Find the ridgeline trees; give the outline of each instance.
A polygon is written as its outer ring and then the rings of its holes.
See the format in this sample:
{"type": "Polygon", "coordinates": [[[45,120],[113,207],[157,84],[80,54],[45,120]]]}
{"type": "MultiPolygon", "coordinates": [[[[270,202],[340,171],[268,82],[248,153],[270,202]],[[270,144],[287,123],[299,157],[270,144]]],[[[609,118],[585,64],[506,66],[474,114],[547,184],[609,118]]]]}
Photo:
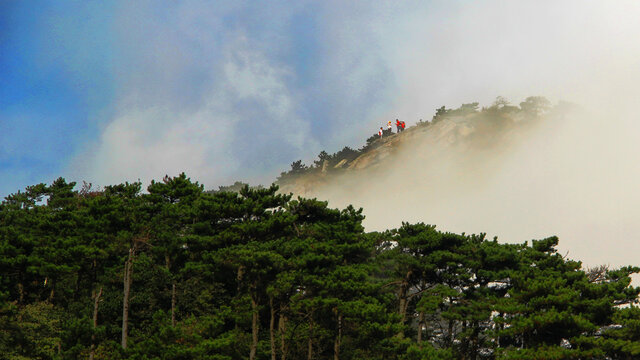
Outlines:
{"type": "MultiPolygon", "coordinates": [[[[456,122],[462,120],[473,123],[475,141],[489,146],[504,141],[497,134],[508,132],[520,126],[527,127],[546,118],[555,118],[572,106],[568,103],[561,102],[553,106],[550,101],[541,96],[529,96],[517,106],[510,105],[509,101],[500,95],[491,106],[480,108],[479,102],[466,103],[457,108],[447,108],[443,106],[437,109],[430,122],[420,120],[413,126],[408,126],[407,130],[418,127],[427,127],[448,120],[456,122]]],[[[289,170],[281,173],[277,178],[276,183],[285,187],[307,176],[312,177],[327,173],[338,174],[346,172],[354,159],[383,145],[388,137],[395,134],[384,126],[382,140],[377,130],[366,139],[364,145],[357,149],[346,147],[332,154],[322,150],[309,166],[298,160],[291,163],[289,170]]],[[[237,182],[233,186],[220,189],[238,191],[242,183],[237,182]]]]}
{"type": "Polygon", "coordinates": [[[49,185],[39,184],[7,197],[0,207],[0,354],[9,359],[450,359],[630,359],[640,357],[640,312],[636,304],[640,288],[631,287],[630,275],[639,271],[636,267],[583,271],[580,263],[563,257],[555,251],[558,241],[555,237],[523,244],[503,244],[480,235],[442,233],[430,225],[404,223],[400,228],[378,233],[364,233],[362,212],[350,206],[342,210],[329,208],[325,202],[279,194],[276,186],[204,193],[202,186],[182,174],[151,183],[143,193],[140,183],[113,185],[96,192],[87,184],[80,189],[60,178],[49,185]]]}

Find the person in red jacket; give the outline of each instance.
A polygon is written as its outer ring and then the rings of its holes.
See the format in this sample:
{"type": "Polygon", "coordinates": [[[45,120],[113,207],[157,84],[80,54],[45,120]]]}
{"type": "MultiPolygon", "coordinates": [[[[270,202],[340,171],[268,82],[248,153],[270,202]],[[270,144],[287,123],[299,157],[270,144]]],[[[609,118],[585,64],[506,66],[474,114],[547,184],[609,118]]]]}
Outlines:
{"type": "Polygon", "coordinates": [[[380,129],[378,133],[380,137],[381,139],[383,134],[383,129],[381,126],[380,129]]]}
{"type": "Polygon", "coordinates": [[[396,123],[397,133],[400,133],[402,131],[401,122],[397,119],[396,118],[396,123]]]}

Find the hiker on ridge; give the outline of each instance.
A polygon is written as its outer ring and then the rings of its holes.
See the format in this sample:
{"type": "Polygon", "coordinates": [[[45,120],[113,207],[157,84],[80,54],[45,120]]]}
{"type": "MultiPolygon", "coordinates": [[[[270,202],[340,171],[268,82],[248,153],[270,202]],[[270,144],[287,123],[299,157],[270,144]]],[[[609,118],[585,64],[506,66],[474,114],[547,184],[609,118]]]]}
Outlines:
{"type": "Polygon", "coordinates": [[[392,122],[390,121],[388,121],[388,124],[387,129],[389,133],[390,134],[391,134],[392,128],[392,122]]]}
{"type": "Polygon", "coordinates": [[[383,129],[381,126],[380,129],[378,133],[379,137],[382,138],[383,133],[383,129]]]}
{"type": "Polygon", "coordinates": [[[403,131],[405,127],[405,122],[403,121],[399,121],[397,118],[396,121],[397,133],[399,133],[403,131]]]}

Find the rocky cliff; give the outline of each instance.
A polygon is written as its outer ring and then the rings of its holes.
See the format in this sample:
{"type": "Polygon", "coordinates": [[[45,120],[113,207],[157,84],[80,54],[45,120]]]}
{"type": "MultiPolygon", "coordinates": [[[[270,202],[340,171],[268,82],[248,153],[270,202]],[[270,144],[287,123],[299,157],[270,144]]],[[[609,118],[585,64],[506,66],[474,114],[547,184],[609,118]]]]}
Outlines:
{"type": "Polygon", "coordinates": [[[372,141],[355,155],[348,158],[332,158],[321,162],[319,166],[309,168],[302,172],[281,177],[279,183],[283,192],[288,192],[303,196],[318,196],[323,188],[330,184],[341,181],[348,182],[355,176],[371,176],[372,180],[394,170],[397,163],[410,161],[413,166],[426,167],[437,158],[453,154],[462,155],[463,160],[465,153],[481,154],[485,150],[503,147],[515,138],[523,135],[523,131],[538,119],[525,119],[522,113],[517,111],[483,110],[468,114],[442,116],[431,122],[423,122],[411,127],[400,133],[394,133],[372,141]]]}

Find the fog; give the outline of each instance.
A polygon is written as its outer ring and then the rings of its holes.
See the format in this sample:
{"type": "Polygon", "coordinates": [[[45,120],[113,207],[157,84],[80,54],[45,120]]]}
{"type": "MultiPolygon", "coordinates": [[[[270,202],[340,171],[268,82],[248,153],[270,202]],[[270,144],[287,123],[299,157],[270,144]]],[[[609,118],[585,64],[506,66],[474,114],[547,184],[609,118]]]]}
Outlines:
{"type": "Polygon", "coordinates": [[[640,263],[640,197],[638,190],[640,175],[640,117],[637,110],[640,97],[640,4],[636,2],[574,1],[544,2],[511,2],[489,1],[470,4],[453,3],[409,12],[394,6],[362,13],[367,21],[355,21],[350,29],[375,28],[371,37],[377,46],[361,53],[366,57],[377,56],[388,66],[397,87],[392,105],[370,121],[371,133],[388,120],[398,118],[413,124],[419,118],[430,119],[438,106],[456,107],[463,103],[478,101],[486,107],[499,95],[505,96],[516,105],[527,96],[544,95],[553,102],[568,101],[578,105],[579,110],[565,116],[562,121],[546,121],[504,144],[493,149],[454,151],[430,143],[408,146],[391,165],[378,171],[337,179],[329,186],[316,191],[311,195],[329,199],[332,206],[351,204],[364,208],[366,230],[381,230],[398,226],[404,221],[435,224],[440,230],[471,233],[483,232],[504,242],[520,242],[556,235],[560,238],[559,252],[590,266],[605,264],[616,266],[640,263]]]}
{"type": "Polygon", "coordinates": [[[435,224],[440,230],[456,232],[477,233],[483,232],[504,242],[520,242],[555,235],[560,237],[559,251],[589,266],[604,264],[615,266],[638,263],[637,253],[640,249],[640,195],[636,189],[640,179],[640,167],[636,158],[640,147],[637,141],[638,133],[631,131],[634,127],[609,120],[625,118],[625,113],[610,111],[605,117],[580,108],[563,115],[534,122],[531,126],[521,127],[504,137],[488,132],[481,134],[488,142],[474,145],[465,139],[453,146],[442,140],[437,141],[427,136],[402,143],[401,149],[382,166],[375,169],[358,171],[337,178],[309,194],[330,201],[330,205],[341,207],[351,204],[364,208],[366,230],[382,230],[400,226],[402,221],[435,224]]]}
{"type": "MultiPolygon", "coordinates": [[[[89,139],[68,164],[66,173],[101,185],[139,179],[145,182],[184,171],[211,189],[237,180],[267,184],[292,161],[302,159],[308,164],[321,149],[333,154],[344,146],[358,147],[386,121],[399,118],[412,125],[420,118],[429,120],[438,106],[454,107],[476,101],[487,107],[498,96],[505,96],[516,105],[527,96],[544,95],[553,102],[570,101],[581,108],[561,121],[547,121],[496,147],[450,151],[427,142],[404,147],[406,151],[392,166],[354,178],[341,178],[315,195],[339,206],[352,203],[365,209],[367,230],[379,230],[398,226],[404,221],[432,223],[442,230],[471,233],[484,232],[503,241],[518,242],[553,235],[560,236],[560,251],[587,264],[638,264],[638,200],[640,120],[637,109],[640,92],[640,1],[511,1],[489,0],[480,2],[299,2],[275,1],[266,6],[245,2],[182,2],[159,8],[148,2],[120,2],[108,16],[114,30],[109,32],[115,56],[107,68],[113,68],[113,100],[102,111],[98,137],[89,139]]],[[[65,33],[70,40],[63,43],[81,55],[95,51],[75,41],[76,32],[65,33]]]]}

